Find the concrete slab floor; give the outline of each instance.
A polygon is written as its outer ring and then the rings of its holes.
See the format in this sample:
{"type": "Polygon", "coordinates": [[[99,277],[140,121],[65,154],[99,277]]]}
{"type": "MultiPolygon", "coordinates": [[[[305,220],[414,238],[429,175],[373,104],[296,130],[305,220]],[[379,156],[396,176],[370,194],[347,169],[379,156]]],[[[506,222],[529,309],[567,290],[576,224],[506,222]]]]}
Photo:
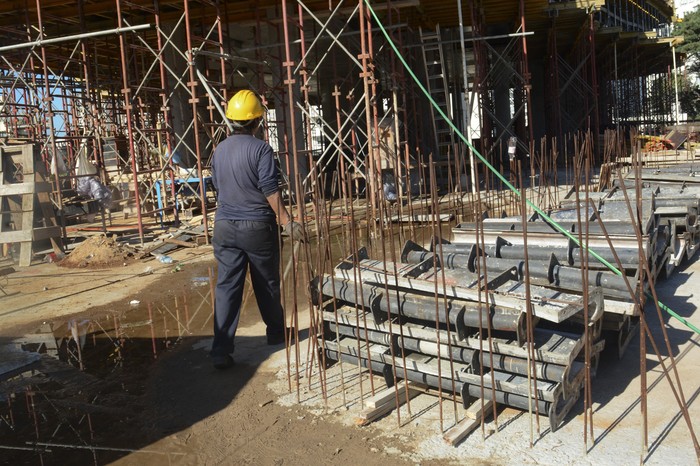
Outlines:
{"type": "MultiPolygon", "coordinates": [[[[485,424],[483,434],[479,428],[455,447],[446,445],[442,438],[440,423],[440,405],[434,395],[420,395],[411,401],[410,414],[405,404],[400,411],[400,417],[394,412],[371,424],[389,438],[396,438],[415,447],[412,452],[405,451],[397,454],[416,463],[435,460],[458,464],[625,464],[691,465],[698,462],[688,427],[651,344],[647,338],[646,354],[648,397],[648,448],[643,447],[643,417],[641,413],[640,341],[639,330],[620,361],[613,352],[605,353],[592,384],[593,416],[592,436],[589,426],[586,445],[584,438],[583,394],[557,431],[551,433],[547,417],[541,417],[538,434],[535,416],[509,407],[499,412],[497,427],[492,418],[485,424]]],[[[358,369],[345,362],[342,373],[337,363],[327,373],[327,402],[323,400],[318,379],[306,380],[302,365],[299,398],[294,389],[289,393],[284,361],[279,354],[273,363],[279,368],[278,380],[270,387],[281,396],[280,403],[291,406],[299,400],[314,413],[334,412],[337,421],[351,426],[362,409],[359,381],[362,377],[362,390],[366,399],[370,390],[369,375],[358,375],[358,369]]],[[[662,326],[667,330],[672,354],[675,358],[684,396],[689,405],[689,416],[695,430],[700,426],[700,404],[697,400],[700,390],[700,336],[664,312],[660,323],[653,305],[647,305],[648,324],[664,363],[668,369],[672,363],[663,337],[662,326]]],[[[698,319],[700,262],[695,261],[659,284],[657,290],[661,301],[680,315],[697,324],[698,319]]],[[[447,429],[464,417],[464,410],[458,407],[456,419],[452,401],[443,401],[442,406],[443,428],[447,429]]],[[[384,388],[382,378],[375,377],[375,387],[384,388]]],[[[307,353],[304,347],[300,352],[303,358],[307,353]]]]}

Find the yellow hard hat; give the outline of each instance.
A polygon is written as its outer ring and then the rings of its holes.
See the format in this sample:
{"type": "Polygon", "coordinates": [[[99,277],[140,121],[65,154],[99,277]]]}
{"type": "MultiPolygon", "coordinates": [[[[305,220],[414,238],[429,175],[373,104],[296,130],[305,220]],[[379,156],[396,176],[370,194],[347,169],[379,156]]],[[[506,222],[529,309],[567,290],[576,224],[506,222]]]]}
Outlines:
{"type": "Polygon", "coordinates": [[[264,109],[259,99],[256,94],[249,90],[241,90],[234,95],[228,102],[226,114],[227,118],[237,121],[245,121],[252,120],[256,118],[262,117],[264,113],[264,109]]]}

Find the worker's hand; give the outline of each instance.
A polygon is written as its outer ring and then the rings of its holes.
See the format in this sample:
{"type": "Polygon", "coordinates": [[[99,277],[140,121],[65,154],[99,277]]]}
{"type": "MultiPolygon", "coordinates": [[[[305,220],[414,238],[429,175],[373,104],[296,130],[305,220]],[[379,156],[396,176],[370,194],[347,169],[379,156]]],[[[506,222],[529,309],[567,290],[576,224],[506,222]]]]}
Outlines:
{"type": "Polygon", "coordinates": [[[304,229],[303,225],[299,223],[294,221],[289,221],[284,227],[284,233],[288,236],[294,241],[304,241],[304,229]]]}

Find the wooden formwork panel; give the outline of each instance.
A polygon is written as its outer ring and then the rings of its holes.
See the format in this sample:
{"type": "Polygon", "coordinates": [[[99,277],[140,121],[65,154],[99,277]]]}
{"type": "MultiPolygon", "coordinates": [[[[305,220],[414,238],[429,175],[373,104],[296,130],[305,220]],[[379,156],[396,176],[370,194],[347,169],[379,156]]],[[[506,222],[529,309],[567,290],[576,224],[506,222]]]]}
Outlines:
{"type": "Polygon", "coordinates": [[[31,264],[33,242],[50,238],[55,249],[61,250],[60,243],[61,231],[56,222],[49,194],[50,186],[46,179],[45,170],[36,145],[27,144],[14,146],[0,147],[0,244],[20,243],[19,266],[27,266],[31,264]],[[34,214],[38,208],[39,216],[34,214]],[[36,224],[38,219],[42,225],[36,224]]]}

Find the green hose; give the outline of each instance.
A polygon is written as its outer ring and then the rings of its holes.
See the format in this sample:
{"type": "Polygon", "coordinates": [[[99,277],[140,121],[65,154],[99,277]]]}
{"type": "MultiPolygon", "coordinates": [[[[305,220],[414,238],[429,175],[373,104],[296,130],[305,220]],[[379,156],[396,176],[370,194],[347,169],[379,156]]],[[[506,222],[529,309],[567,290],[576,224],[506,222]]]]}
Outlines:
{"type": "MultiPolygon", "coordinates": [[[[449,117],[445,114],[410,68],[381,22],[370,4],[370,0],[364,0],[372,16],[397,57],[400,61],[413,80],[443,119],[467,146],[488,168],[501,181],[514,193],[520,198],[522,196],[521,192],[508,181],[496,168],[491,165],[458,129],[449,117]]],[[[556,229],[570,239],[582,249],[589,253],[613,272],[618,275],[622,275],[621,271],[594,251],[585,246],[570,232],[565,229],[552,219],[536,205],[526,198],[524,202],[556,229]]],[[[678,320],[696,333],[700,334],[700,329],[682,317],[658,300],[657,305],[670,315],[678,320]]],[[[650,293],[646,292],[647,297],[653,299],[650,293]]]]}

